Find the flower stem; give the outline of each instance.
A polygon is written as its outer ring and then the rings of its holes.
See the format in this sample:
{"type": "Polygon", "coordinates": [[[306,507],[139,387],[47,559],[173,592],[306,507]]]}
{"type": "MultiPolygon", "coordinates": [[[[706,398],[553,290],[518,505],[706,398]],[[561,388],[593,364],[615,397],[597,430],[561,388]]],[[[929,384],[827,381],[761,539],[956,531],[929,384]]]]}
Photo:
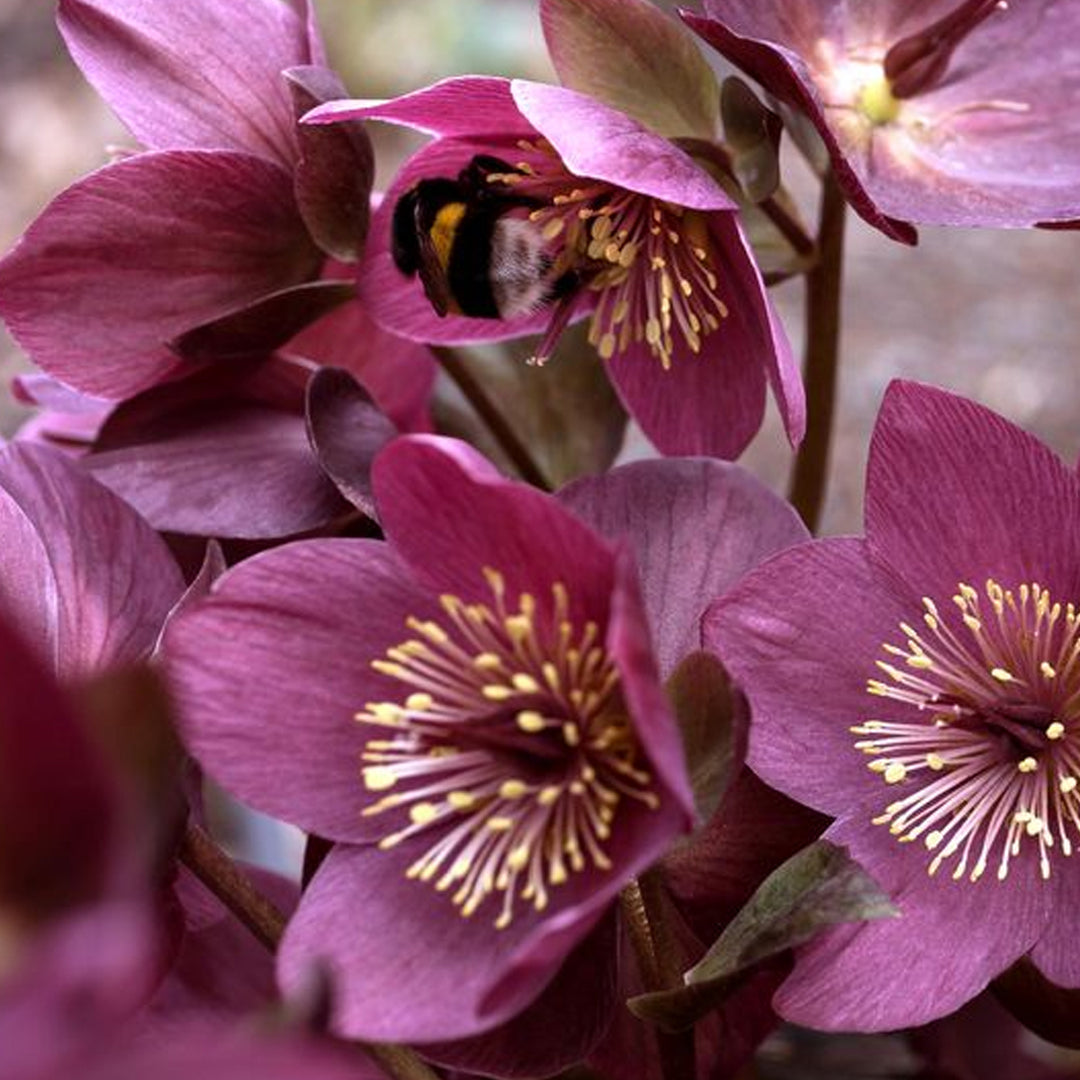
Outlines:
{"type": "MultiPolygon", "coordinates": [[[[626,885],[620,895],[621,909],[647,993],[682,986],[677,948],[663,913],[665,900],[662,882],[653,870],[626,885]]],[[[674,1034],[654,1029],[664,1080],[688,1080],[696,1075],[694,1029],[690,1028],[674,1034]]]]}
{"type": "MultiPolygon", "coordinates": [[[[178,849],[178,858],[237,918],[261,943],[274,953],[280,943],[287,922],[282,914],[251,882],[222,848],[199,825],[189,822],[178,849]]],[[[409,1048],[397,1045],[358,1043],[383,1069],[394,1080],[438,1080],[437,1075],[409,1048]]]]}
{"type": "Polygon", "coordinates": [[[790,500],[811,532],[818,529],[828,478],[828,463],[835,402],[840,339],[844,236],[846,203],[831,169],[824,178],[822,187],[817,242],[819,256],[817,264],[807,274],[805,319],[806,337],[803,375],[807,396],[807,432],[796,459],[790,490],[790,500]]]}
{"type": "Polygon", "coordinates": [[[479,382],[470,371],[460,355],[453,350],[442,346],[430,346],[442,367],[487,427],[525,481],[543,490],[550,491],[552,486],[521,440],[479,382]]]}

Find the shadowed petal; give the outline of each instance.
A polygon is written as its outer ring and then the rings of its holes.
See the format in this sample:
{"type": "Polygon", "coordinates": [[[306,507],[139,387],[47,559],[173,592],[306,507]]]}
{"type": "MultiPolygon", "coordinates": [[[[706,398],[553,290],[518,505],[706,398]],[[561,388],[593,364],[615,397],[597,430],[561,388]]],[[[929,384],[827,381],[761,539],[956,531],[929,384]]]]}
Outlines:
{"type": "Polygon", "coordinates": [[[280,74],[283,69],[310,62],[306,28],[291,6],[278,0],[238,0],[225,6],[212,0],[188,0],[184,3],[148,4],[140,0],[61,0],[58,22],[72,56],[81,69],[140,142],[150,149],[191,147],[245,150],[290,165],[296,155],[292,113],[280,74]]]}
{"type": "Polygon", "coordinates": [[[105,397],[124,397],[161,380],[179,365],[164,344],[192,327],[224,315],[271,292],[308,278],[319,259],[294,206],[290,176],[278,166],[246,154],[221,151],[173,151],[139,155],[106,167],[72,185],[51,203],[0,265],[0,311],[17,340],[44,370],[81,391],[105,397]]]}

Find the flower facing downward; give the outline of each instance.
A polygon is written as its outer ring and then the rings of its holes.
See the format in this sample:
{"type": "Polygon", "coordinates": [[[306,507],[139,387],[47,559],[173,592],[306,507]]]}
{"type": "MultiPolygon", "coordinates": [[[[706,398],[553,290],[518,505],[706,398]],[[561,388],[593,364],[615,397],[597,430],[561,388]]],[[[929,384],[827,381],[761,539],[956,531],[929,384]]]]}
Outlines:
{"type": "Polygon", "coordinates": [[[1080,833],[1080,478],[1035,439],[973,403],[914,384],[894,383],[885,398],[872,443],[867,483],[865,540],[837,538],[803,544],[771,560],[715,605],[706,617],[706,639],[746,691],[753,711],[748,762],[769,784],[836,819],[825,837],[846,846],[892,896],[900,917],[829,931],[800,950],[795,969],[776,997],[777,1012],[793,1021],[829,1029],[886,1030],[922,1023],[954,1011],[1024,955],[1054,984],[1080,987],[1080,956],[1070,916],[1080,897],[1080,870],[1073,855],[1080,833]],[[895,979],[898,956],[904,957],[905,979],[895,979]],[[781,611],[774,600],[779,589],[787,599],[781,611]]]}
{"type": "Polygon", "coordinates": [[[834,0],[801,0],[778,6],[735,0],[703,0],[704,14],[683,13],[689,26],[783,102],[806,114],[822,136],[838,179],[855,209],[889,236],[911,243],[917,234],[911,224],[1011,227],[1072,220],[1080,216],[1080,128],[1074,104],[1080,85],[1080,64],[1074,46],[1079,27],[1077,6],[1065,0],[941,0],[928,4],[881,0],[854,5],[834,0]]]}
{"type": "Polygon", "coordinates": [[[605,872],[613,867],[606,850],[620,802],[628,799],[654,811],[660,804],[621,692],[619,671],[600,639],[596,621],[577,626],[570,620],[568,593],[562,581],[552,585],[552,611],[547,627],[541,626],[534,597],[524,593],[509,608],[504,575],[487,566],[483,570],[493,596],[488,603],[468,603],[449,593],[440,597],[443,619],[407,620],[414,635],[371,663],[375,670],[403,684],[404,700],[370,703],[356,720],[387,730],[387,738],[369,738],[362,755],[364,784],[370,792],[387,793],[362,811],[368,816],[404,809],[409,822],[378,842],[384,851],[410,840],[416,850],[430,844],[407,869],[407,876],[448,892],[463,916],[469,917],[491,898],[502,898],[496,928],[510,925],[517,900],[530,903],[538,913],[548,908],[552,891],[588,865],[605,872]]]}
{"type": "Polygon", "coordinates": [[[884,677],[869,680],[868,693],[908,705],[911,721],[866,720],[851,730],[861,737],[855,747],[872,756],[871,766],[889,786],[922,776],[919,789],[888,805],[876,821],[902,840],[921,840],[930,853],[929,874],[949,862],[953,877],[977,880],[989,869],[1002,881],[1009,874],[1010,860],[1029,844],[1038,851],[1038,871],[1048,879],[1056,859],[1072,855],[1072,836],[1080,835],[1080,802],[1076,793],[1080,768],[1080,622],[1073,602],[1063,604],[1037,583],[1021,583],[1013,590],[989,578],[982,592],[963,582],[944,611],[930,598],[923,599],[922,632],[902,622],[903,645],[885,645],[888,659],[877,661],[884,677]]]}

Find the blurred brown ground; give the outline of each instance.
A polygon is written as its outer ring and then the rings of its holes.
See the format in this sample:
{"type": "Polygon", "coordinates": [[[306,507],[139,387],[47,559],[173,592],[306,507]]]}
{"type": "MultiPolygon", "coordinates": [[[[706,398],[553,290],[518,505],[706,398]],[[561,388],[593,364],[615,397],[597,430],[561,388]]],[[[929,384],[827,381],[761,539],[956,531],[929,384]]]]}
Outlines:
{"type": "MultiPolygon", "coordinates": [[[[1080,450],[1080,297],[1077,292],[1080,233],[1006,232],[925,230],[917,250],[894,244],[853,219],[849,234],[842,369],[831,486],[823,530],[832,533],[859,530],[863,473],[870,429],[884,388],[892,377],[913,378],[949,387],[987,404],[1040,435],[1072,462],[1080,450]]],[[[104,161],[104,146],[127,141],[123,132],[68,60],[53,24],[53,6],[38,0],[0,0],[0,247],[7,249],[36,212],[64,185],[104,161]]],[[[455,72],[480,71],[550,78],[533,0],[317,0],[333,59],[353,93],[371,97],[388,96],[455,72]]],[[[774,415],[743,461],[775,487],[783,491],[790,459],[774,415]]],[[[801,285],[789,282],[774,293],[795,345],[801,338],[801,285]]],[[[0,329],[0,379],[5,383],[28,364],[0,329]]],[[[0,394],[0,433],[10,435],[26,412],[0,394]]],[[[382,129],[375,133],[384,162],[402,152],[395,133],[382,129]]],[[[812,222],[814,194],[804,176],[792,181],[812,222]]]]}

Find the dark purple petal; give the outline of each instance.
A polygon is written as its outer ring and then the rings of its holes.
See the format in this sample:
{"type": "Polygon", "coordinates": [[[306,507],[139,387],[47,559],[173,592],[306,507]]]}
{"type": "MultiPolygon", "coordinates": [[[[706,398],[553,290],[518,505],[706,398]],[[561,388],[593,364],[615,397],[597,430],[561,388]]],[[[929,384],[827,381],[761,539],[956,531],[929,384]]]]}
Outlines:
{"type": "Polygon", "coordinates": [[[61,193],[31,226],[15,249],[0,264],[0,311],[16,339],[44,370],[81,391],[106,397],[123,397],[162,380],[180,366],[165,344],[188,329],[227,314],[265,295],[310,277],[319,260],[296,210],[289,174],[275,164],[246,154],[221,151],[173,151],[133,156],[97,171],[61,193]]]}
{"type": "Polygon", "coordinates": [[[278,0],[246,0],[221,6],[213,0],[192,0],[179,4],[147,4],[139,0],[61,0],[58,23],[75,61],[140,142],[150,149],[185,148],[216,148],[244,150],[290,166],[295,156],[293,117],[280,75],[283,69],[310,62],[306,28],[291,6],[278,0]]]}
{"type": "Polygon", "coordinates": [[[704,641],[750,698],[752,713],[749,764],[764,780],[811,807],[834,816],[847,812],[861,798],[878,813],[886,800],[881,779],[867,768],[867,758],[855,748],[849,726],[867,715],[887,719],[893,707],[908,720],[904,707],[867,694],[866,682],[876,675],[881,643],[900,636],[899,623],[916,617],[921,610],[919,594],[908,594],[901,582],[871,560],[862,540],[832,539],[799,545],[768,560],[707,611],[703,625],[704,641]]]}
{"type": "Polygon", "coordinates": [[[988,409],[944,391],[912,383],[894,382],[887,392],[873,436],[867,473],[866,530],[869,548],[905,579],[916,594],[947,603],[961,581],[980,587],[990,576],[1008,588],[1037,581],[1063,602],[1080,594],[1080,478],[1041,442],[988,409]]]}
{"type": "Polygon", "coordinates": [[[635,118],[649,128],[667,136],[690,135],[708,139],[716,137],[719,121],[719,85],[691,35],[674,19],[645,0],[545,0],[541,5],[541,18],[549,55],[563,85],[589,95],[635,118]]]}
{"type": "Polygon", "coordinates": [[[427,431],[431,429],[429,403],[436,374],[436,364],[432,353],[426,346],[388,332],[375,322],[361,303],[354,299],[305,329],[288,345],[286,351],[326,366],[342,368],[355,375],[381,410],[403,431],[427,431]]]}
{"type": "Polygon", "coordinates": [[[184,589],[180,571],[165,545],[150,527],[128,506],[56,450],[24,444],[12,444],[0,452],[0,516],[10,561],[0,581],[0,597],[7,612],[39,648],[57,673],[66,677],[140,659],[149,653],[168,612],[184,589]]]}
{"type": "Polygon", "coordinates": [[[660,676],[666,680],[682,659],[702,646],[700,620],[707,607],[767,556],[807,538],[806,529],[790,506],[741,468],[712,460],[688,461],[661,460],[632,463],[604,475],[581,479],[559,492],[560,500],[604,537],[628,544],[635,556],[660,676]]]}
{"type": "Polygon", "coordinates": [[[1076,905],[1080,899],[1080,875],[1069,861],[1057,860],[1060,867],[1055,884],[1056,915],[1048,921],[1042,935],[1029,957],[1045,978],[1060,987],[1075,988],[1080,987],[1080,945],[1075,934],[1068,933],[1068,926],[1071,921],[1069,914],[1077,909],[1076,905]]]}
{"type": "Polygon", "coordinates": [[[308,326],[353,300],[356,291],[351,281],[321,280],[290,286],[259,298],[237,310],[186,331],[171,344],[179,354],[196,361],[246,358],[267,354],[285,345],[308,326]]]}
{"type": "Polygon", "coordinates": [[[473,1038],[445,1044],[424,1044],[419,1050],[426,1059],[440,1065],[479,1074],[503,1077],[532,1077],[553,1075],[582,1061],[588,1056],[612,1020],[613,1013],[622,1007],[617,969],[617,922],[613,911],[571,952],[553,980],[529,1006],[501,1026],[473,1038]]]}
{"type": "Polygon", "coordinates": [[[395,426],[373,403],[370,397],[348,372],[334,368],[324,368],[314,374],[309,383],[306,409],[307,427],[310,442],[323,469],[344,497],[368,517],[376,517],[371,480],[371,466],[375,456],[397,433],[395,426]]]}
{"type": "Polygon", "coordinates": [[[223,578],[209,599],[173,621],[165,634],[164,653],[177,694],[181,726],[191,750],[210,775],[254,807],[331,839],[360,841],[384,835],[385,822],[360,816],[368,797],[362,783],[360,755],[368,733],[352,718],[371,701],[398,700],[401,684],[372,671],[370,661],[407,635],[406,616],[429,618],[437,604],[412,586],[406,569],[386,544],[358,540],[321,540],[291,544],[243,562],[223,578]]]}
{"type": "MultiPolygon", "coordinates": [[[[329,128],[303,124],[298,128],[299,156],[295,166],[294,181],[298,207],[312,237],[328,255],[347,260],[356,259],[362,249],[370,218],[370,200],[374,171],[373,148],[363,125],[358,122],[344,122],[329,128]]],[[[343,96],[344,89],[336,75],[324,67],[291,68],[286,74],[296,115],[301,116],[318,103],[343,96]]]]}
{"type": "Polygon", "coordinates": [[[467,75],[443,80],[423,89],[387,101],[365,100],[346,100],[334,102],[316,108],[304,118],[307,123],[331,123],[343,120],[374,119],[395,123],[444,138],[486,137],[494,134],[508,139],[533,136],[535,132],[516,107],[510,91],[510,81],[503,78],[467,75]]]}
{"type": "Polygon", "coordinates": [[[1034,945],[1050,918],[1053,890],[1039,887],[1036,867],[1024,851],[1004,883],[989,875],[977,883],[952,881],[948,875],[930,878],[926,871],[926,849],[920,844],[902,844],[883,827],[874,828],[861,820],[838,824],[826,833],[826,839],[849,848],[852,856],[879,882],[899,909],[899,916],[837,927],[797,951],[796,968],[773,1000],[779,1015],[798,1024],[828,1030],[867,1031],[895,1029],[924,1023],[950,1013],[981,991],[994,976],[1034,945]]]}
{"type": "MultiPolygon", "coordinates": [[[[97,478],[129,502],[157,529],[201,536],[251,539],[274,538],[307,532],[343,515],[349,509],[323,471],[309,443],[300,394],[292,408],[282,408],[280,402],[262,400],[239,379],[214,378],[213,370],[186,380],[152,388],[117,407],[84,464],[97,478]]],[[[261,366],[274,369],[286,366],[279,360],[261,366]]]]}
{"type": "Polygon", "coordinates": [[[375,461],[374,474],[376,502],[385,533],[419,578],[437,592],[451,592],[467,600],[490,602],[493,594],[481,570],[489,566],[503,575],[511,605],[522,592],[534,595],[541,619],[551,618],[553,584],[560,580],[569,590],[569,619],[580,627],[593,618],[605,629],[614,580],[614,553],[601,539],[545,493],[501,476],[485,458],[463,442],[432,436],[408,436],[391,443],[375,461]]]}
{"type": "Polygon", "coordinates": [[[734,210],[736,205],[707,171],[665,137],[645,128],[636,120],[584,94],[566,88],[516,79],[512,84],[513,99],[527,120],[549,141],[571,172],[682,206],[704,210],[734,210]]]}

